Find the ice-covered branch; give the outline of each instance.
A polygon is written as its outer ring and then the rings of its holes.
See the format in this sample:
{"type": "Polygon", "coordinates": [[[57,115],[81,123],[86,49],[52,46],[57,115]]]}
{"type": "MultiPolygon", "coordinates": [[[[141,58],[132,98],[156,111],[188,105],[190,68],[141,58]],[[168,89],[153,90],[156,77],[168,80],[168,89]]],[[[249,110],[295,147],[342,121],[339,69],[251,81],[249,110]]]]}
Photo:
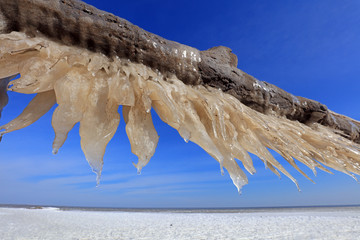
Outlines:
{"type": "Polygon", "coordinates": [[[306,165],[316,174],[316,168],[329,172],[323,165],[356,177],[351,173],[360,174],[359,122],[328,110],[326,106],[315,101],[294,96],[271,84],[260,81],[238,69],[236,56],[227,47],[217,47],[202,51],[154,35],[122,19],[76,0],[13,0],[0,0],[0,110],[7,104],[6,90],[22,93],[38,93],[31,102],[17,118],[0,127],[0,137],[7,133],[29,126],[51,109],[54,104],[58,104],[53,114],[52,123],[55,133],[53,144],[53,153],[57,153],[75,124],[80,122],[81,147],[93,171],[100,177],[106,146],[116,132],[120,119],[117,107],[122,106],[126,129],[133,153],[139,157],[136,167],[140,172],[154,154],[159,139],[150,112],[153,108],[160,118],[170,126],[177,130],[184,140],[196,143],[220,163],[221,169],[226,168],[238,190],[248,181],[246,175],[239,166],[236,159],[240,160],[245,169],[252,174],[256,172],[248,152],[257,155],[271,171],[278,175],[279,171],[296,183],[298,183],[272,155],[268,149],[272,149],[277,152],[306,178],[310,179],[296,164],[295,159],[306,165]],[[21,78],[9,82],[13,76],[19,73],[21,78]]]}

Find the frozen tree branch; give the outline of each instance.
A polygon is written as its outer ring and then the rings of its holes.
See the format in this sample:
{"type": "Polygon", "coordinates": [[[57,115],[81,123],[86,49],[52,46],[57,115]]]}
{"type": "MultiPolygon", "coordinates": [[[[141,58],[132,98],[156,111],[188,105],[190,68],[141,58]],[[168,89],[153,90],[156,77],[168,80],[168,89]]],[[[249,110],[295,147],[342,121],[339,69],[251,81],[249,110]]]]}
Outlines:
{"type": "Polygon", "coordinates": [[[345,173],[355,178],[353,174],[360,174],[359,122],[332,112],[324,105],[312,100],[294,96],[271,84],[260,81],[238,69],[236,56],[226,47],[216,47],[203,51],[171,41],[150,33],[122,19],[76,0],[0,0],[0,112],[8,100],[6,93],[9,90],[25,94],[38,93],[18,117],[0,127],[0,140],[3,135],[29,126],[50,110],[57,103],[51,120],[55,135],[53,143],[53,154],[57,153],[66,140],[69,131],[79,122],[80,126],[81,147],[92,169],[100,180],[106,146],[114,135],[120,122],[119,106],[122,106],[122,114],[126,124],[126,132],[130,141],[132,152],[138,156],[138,163],[134,164],[139,173],[154,154],[159,138],[152,121],[151,109],[155,110],[160,119],[178,131],[183,140],[196,143],[220,163],[221,170],[226,167],[233,182],[239,191],[249,180],[235,160],[240,160],[247,171],[252,174],[256,172],[248,151],[258,156],[272,172],[280,176],[279,170],[297,185],[296,181],[267,149],[272,149],[277,152],[290,164],[307,178],[311,180],[296,164],[295,159],[303,163],[316,174],[316,168],[329,172],[323,165],[345,173]],[[8,83],[19,72],[21,77],[8,83]]]}

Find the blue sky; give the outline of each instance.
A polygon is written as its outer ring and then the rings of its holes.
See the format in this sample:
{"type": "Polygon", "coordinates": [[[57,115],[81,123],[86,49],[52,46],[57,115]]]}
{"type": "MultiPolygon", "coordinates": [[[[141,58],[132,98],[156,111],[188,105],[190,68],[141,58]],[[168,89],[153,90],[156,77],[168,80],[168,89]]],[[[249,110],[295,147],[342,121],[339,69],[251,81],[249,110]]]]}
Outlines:
{"type": "MultiPolygon", "coordinates": [[[[177,132],[162,122],[154,115],[155,127],[161,137],[155,155],[139,176],[132,164],[138,159],[131,152],[122,118],[118,131],[108,146],[106,153],[101,185],[97,188],[95,178],[81,151],[77,125],[70,133],[67,141],[56,157],[51,154],[51,146],[54,135],[51,125],[52,110],[47,115],[28,128],[5,135],[0,145],[0,203],[119,207],[243,207],[360,204],[360,185],[350,177],[338,172],[333,175],[319,172],[314,184],[308,181],[289,166],[280,156],[276,158],[298,179],[302,192],[298,192],[294,184],[284,176],[280,179],[264,167],[262,162],[254,156],[253,158],[257,173],[253,176],[248,175],[249,183],[239,195],[227,174],[221,176],[218,163],[193,143],[185,143],[177,132]]],[[[214,46],[222,45],[230,47],[239,59],[239,68],[261,80],[274,84],[296,95],[317,100],[325,104],[333,111],[359,119],[360,85],[360,2],[331,0],[275,1],[260,0],[246,1],[165,1],[161,0],[105,1],[86,0],[90,4],[124,18],[145,29],[169,39],[204,50],[214,46]]],[[[4,110],[0,125],[4,124],[18,115],[33,96],[10,93],[10,103],[4,110]]],[[[303,170],[311,176],[311,172],[300,164],[303,170]]]]}

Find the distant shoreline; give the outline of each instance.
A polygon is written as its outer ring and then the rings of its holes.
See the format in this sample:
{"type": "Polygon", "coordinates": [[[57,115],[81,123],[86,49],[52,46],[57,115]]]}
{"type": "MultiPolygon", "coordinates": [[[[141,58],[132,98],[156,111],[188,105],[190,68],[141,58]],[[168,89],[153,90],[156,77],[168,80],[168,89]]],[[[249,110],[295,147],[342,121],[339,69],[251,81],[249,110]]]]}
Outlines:
{"type": "Polygon", "coordinates": [[[320,211],[325,210],[333,209],[334,210],[338,209],[339,210],[353,208],[360,209],[360,205],[325,205],[303,206],[288,206],[266,207],[257,207],[217,208],[138,208],[96,207],[69,206],[42,205],[15,204],[0,204],[0,208],[13,208],[36,209],[40,209],[55,208],[61,211],[87,211],[110,212],[159,212],[182,213],[241,213],[264,212],[273,212],[292,211],[296,211],[300,210],[305,211],[312,211],[316,209],[320,211]]]}

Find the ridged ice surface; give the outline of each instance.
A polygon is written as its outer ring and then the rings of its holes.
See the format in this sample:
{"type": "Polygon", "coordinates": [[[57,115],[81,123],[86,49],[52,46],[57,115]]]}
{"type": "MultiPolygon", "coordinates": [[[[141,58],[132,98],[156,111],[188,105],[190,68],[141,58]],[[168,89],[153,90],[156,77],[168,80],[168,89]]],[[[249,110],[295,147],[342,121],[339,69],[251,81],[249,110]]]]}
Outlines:
{"type": "Polygon", "coordinates": [[[195,209],[181,210],[148,210],[144,209],[113,211],[109,209],[102,211],[80,209],[62,210],[55,208],[44,207],[40,209],[6,208],[1,207],[0,212],[0,239],[4,240],[25,239],[37,240],[48,239],[99,239],[103,240],[126,239],[142,239],[161,240],[165,239],[182,240],[204,239],[209,240],[239,239],[254,240],[264,239],[279,240],[289,239],[294,240],[358,240],[360,229],[360,207],[326,208],[279,208],[257,209],[215,209],[199,210],[195,209]]]}
{"type": "Polygon", "coordinates": [[[360,145],[336,135],[325,127],[317,124],[310,126],[274,116],[261,114],[247,107],[230,95],[224,93],[220,90],[198,86],[188,86],[174,76],[166,78],[158,72],[141,64],[136,64],[124,59],[109,59],[105,56],[82,49],[64,46],[41,38],[29,38],[23,33],[13,33],[0,36],[0,79],[20,73],[22,77],[11,82],[9,90],[24,93],[37,93],[36,97],[28,105],[20,116],[0,128],[4,130],[0,135],[28,126],[50,110],[56,101],[58,105],[54,112],[52,122],[55,133],[52,152],[56,153],[65,141],[68,133],[76,123],[80,122],[81,147],[92,169],[100,178],[106,146],[116,132],[120,119],[117,106],[123,105],[123,116],[126,123],[126,132],[130,141],[132,152],[139,157],[135,165],[139,172],[147,164],[154,153],[159,139],[152,121],[150,110],[153,108],[162,120],[177,130],[184,141],[192,141],[201,147],[220,163],[220,169],[225,168],[239,191],[248,181],[246,175],[238,164],[238,159],[250,174],[256,173],[248,152],[257,155],[271,171],[278,175],[282,173],[288,177],[297,185],[296,181],[272,155],[268,149],[272,149],[279,153],[295,168],[306,177],[311,180],[296,164],[295,159],[309,167],[316,175],[316,168],[330,172],[324,166],[332,168],[350,175],[360,173],[360,145]]]}

